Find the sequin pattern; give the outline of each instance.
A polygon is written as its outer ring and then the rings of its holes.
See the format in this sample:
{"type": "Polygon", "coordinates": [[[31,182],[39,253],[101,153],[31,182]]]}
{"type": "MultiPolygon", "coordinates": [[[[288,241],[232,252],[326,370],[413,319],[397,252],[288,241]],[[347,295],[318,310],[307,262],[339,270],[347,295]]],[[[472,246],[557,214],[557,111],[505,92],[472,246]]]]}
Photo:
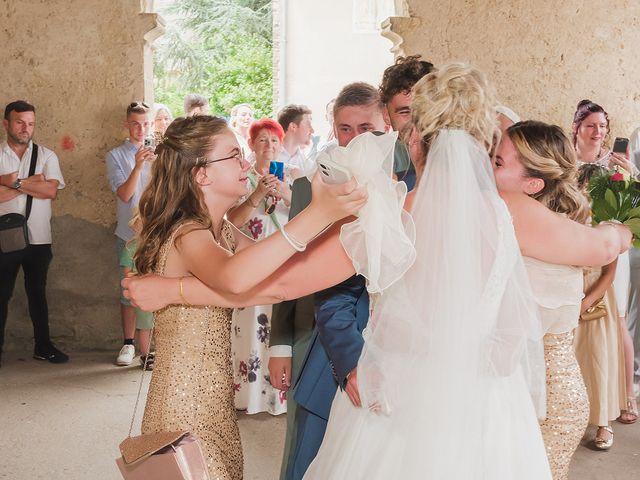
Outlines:
{"type": "MultiPolygon", "coordinates": [[[[200,438],[207,462],[211,480],[241,480],[243,473],[243,456],[234,403],[233,384],[233,374],[231,362],[231,321],[232,309],[213,306],[201,307],[172,305],[155,314],[155,327],[154,334],[156,349],[155,363],[145,409],[142,427],[143,434],[164,431],[189,430],[200,438]]],[[[160,273],[166,260],[166,255],[173,240],[173,235],[161,252],[160,273]]],[[[225,222],[224,235],[228,245],[232,245],[233,239],[230,227],[225,222]]]]}
{"type": "Polygon", "coordinates": [[[545,334],[544,339],[544,349],[546,368],[547,406],[547,418],[540,423],[545,445],[554,480],[568,480],[569,465],[573,454],[578,446],[587,426],[589,413],[589,407],[585,385],[574,353],[573,340],[573,331],[560,334],[545,334]]]}

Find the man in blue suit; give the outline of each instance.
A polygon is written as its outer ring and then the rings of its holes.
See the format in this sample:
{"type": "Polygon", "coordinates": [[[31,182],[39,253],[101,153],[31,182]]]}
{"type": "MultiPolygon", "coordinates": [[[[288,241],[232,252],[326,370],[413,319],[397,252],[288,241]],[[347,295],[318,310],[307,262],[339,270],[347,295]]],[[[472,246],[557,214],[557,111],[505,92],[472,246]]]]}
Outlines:
{"type": "MultiPolygon", "coordinates": [[[[326,428],[332,402],[338,388],[344,391],[355,404],[359,404],[356,367],[363,345],[362,331],[367,324],[369,313],[369,300],[363,276],[354,276],[340,284],[315,294],[315,325],[299,375],[295,383],[294,398],[298,406],[295,419],[295,442],[288,460],[285,478],[289,480],[300,480],[319,450],[326,428]]],[[[374,87],[365,83],[358,82],[345,86],[336,99],[334,106],[334,128],[339,146],[346,146],[355,136],[368,131],[384,131],[385,126],[379,94],[374,87]]],[[[308,179],[297,179],[293,186],[293,196],[302,191],[307,191],[308,179]]]]}

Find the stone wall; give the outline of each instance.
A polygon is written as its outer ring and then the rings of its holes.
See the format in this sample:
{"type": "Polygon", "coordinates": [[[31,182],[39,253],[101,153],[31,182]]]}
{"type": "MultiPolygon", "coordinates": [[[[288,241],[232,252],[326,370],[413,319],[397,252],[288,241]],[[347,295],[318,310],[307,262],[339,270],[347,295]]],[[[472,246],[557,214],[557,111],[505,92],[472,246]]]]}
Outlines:
{"type": "Polygon", "coordinates": [[[515,0],[508,2],[497,0],[473,0],[444,2],[432,0],[407,0],[411,17],[391,19],[391,29],[405,54],[419,53],[437,65],[451,59],[466,60],[485,71],[493,82],[502,102],[515,110],[524,118],[534,118],[570,128],[575,107],[580,99],[588,98],[602,105],[609,113],[612,123],[612,136],[629,136],[633,129],[640,126],[640,63],[637,56],[640,43],[640,4],[635,0],[612,0],[605,4],[581,0],[558,2],[554,0],[515,0]]]}
{"type": "MultiPolygon", "coordinates": [[[[107,151],[122,142],[126,135],[123,126],[126,106],[134,99],[152,101],[150,43],[159,32],[157,15],[140,12],[146,5],[138,0],[33,0],[29,1],[5,0],[0,11],[0,43],[3,49],[2,78],[0,85],[0,103],[2,107],[12,100],[23,99],[35,104],[37,112],[35,141],[52,149],[58,154],[67,186],[59,193],[54,205],[53,231],[54,257],[49,273],[48,290],[51,329],[54,341],[66,348],[113,348],[121,337],[117,290],[118,279],[114,239],[115,199],[106,182],[104,160],[107,151]]],[[[22,281],[19,277],[11,305],[6,332],[5,349],[31,349],[32,335],[22,281]]]]}

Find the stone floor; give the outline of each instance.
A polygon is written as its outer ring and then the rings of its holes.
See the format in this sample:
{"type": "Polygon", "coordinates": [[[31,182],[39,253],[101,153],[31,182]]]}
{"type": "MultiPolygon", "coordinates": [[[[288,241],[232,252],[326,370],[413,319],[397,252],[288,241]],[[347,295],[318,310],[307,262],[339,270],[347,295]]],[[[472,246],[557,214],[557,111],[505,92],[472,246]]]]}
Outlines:
{"type": "MultiPolygon", "coordinates": [[[[114,353],[89,353],[75,354],[67,365],[54,365],[36,361],[27,356],[9,352],[5,354],[0,374],[0,479],[23,480],[116,480],[120,478],[114,459],[119,456],[117,445],[127,434],[141,372],[139,368],[112,366],[114,353]]],[[[640,423],[630,426],[615,424],[615,446],[608,452],[593,451],[584,440],[574,458],[570,480],[640,480],[640,423]]],[[[239,420],[245,454],[245,480],[277,479],[284,437],[285,418],[264,414],[249,416],[240,413],[239,420]]],[[[586,435],[590,438],[594,433],[590,429],[586,435]]]]}

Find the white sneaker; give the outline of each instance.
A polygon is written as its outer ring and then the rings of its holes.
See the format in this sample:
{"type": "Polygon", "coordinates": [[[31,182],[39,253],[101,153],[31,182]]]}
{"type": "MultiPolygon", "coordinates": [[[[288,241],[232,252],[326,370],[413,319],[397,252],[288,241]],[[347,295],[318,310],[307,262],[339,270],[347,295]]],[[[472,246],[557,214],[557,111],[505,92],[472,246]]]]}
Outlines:
{"type": "Polygon", "coordinates": [[[120,351],[116,360],[116,365],[121,366],[128,366],[132,363],[135,356],[135,345],[123,345],[120,351]]]}

